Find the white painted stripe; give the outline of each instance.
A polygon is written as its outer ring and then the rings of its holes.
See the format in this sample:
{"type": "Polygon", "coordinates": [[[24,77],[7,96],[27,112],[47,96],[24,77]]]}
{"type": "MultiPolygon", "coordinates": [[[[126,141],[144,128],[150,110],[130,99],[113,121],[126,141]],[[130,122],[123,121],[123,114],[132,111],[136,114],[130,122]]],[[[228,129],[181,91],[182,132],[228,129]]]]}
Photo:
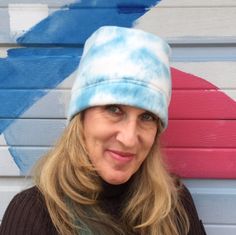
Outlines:
{"type": "Polygon", "coordinates": [[[0,145],[6,145],[6,143],[5,138],[3,134],[0,134],[0,145]]]}
{"type": "Polygon", "coordinates": [[[230,90],[225,90],[227,91],[224,91],[228,96],[236,102],[236,93],[230,90]]]}
{"type": "Polygon", "coordinates": [[[45,147],[53,145],[62,133],[66,125],[66,120],[56,119],[16,119],[4,132],[8,144],[12,146],[23,146],[21,145],[28,146],[45,146],[45,147]]]}
{"type": "Polygon", "coordinates": [[[185,0],[177,0],[179,1],[173,0],[163,0],[165,1],[161,1],[158,5],[158,7],[204,7],[210,7],[208,6],[215,7],[229,7],[236,6],[236,4],[235,0],[212,0],[208,1],[204,0],[193,1],[185,0]]]}
{"type": "Polygon", "coordinates": [[[3,146],[0,150],[0,175],[3,176],[7,176],[16,175],[14,176],[20,175],[20,171],[16,164],[15,163],[8,149],[8,147],[3,148],[3,146]]]}
{"type": "Polygon", "coordinates": [[[235,225],[227,224],[213,224],[209,225],[208,224],[204,225],[207,235],[220,235],[224,234],[231,235],[235,235],[236,233],[236,225],[234,224],[235,225]]]}
{"type": "Polygon", "coordinates": [[[0,47],[0,58],[7,58],[8,56],[8,50],[13,49],[17,48],[15,49],[23,48],[21,46],[15,45],[17,46],[7,47],[2,46],[4,47],[0,47]]]}
{"type": "Polygon", "coordinates": [[[71,88],[76,78],[77,70],[74,71],[74,72],[69,75],[71,76],[69,76],[60,83],[57,87],[58,88],[71,88]]]}
{"type": "MultiPolygon", "coordinates": [[[[160,7],[160,5],[157,5],[141,17],[135,22],[135,27],[158,35],[168,40],[176,40],[186,38],[193,39],[200,38],[204,39],[208,38],[212,40],[216,38],[221,37],[228,38],[236,36],[236,28],[234,23],[232,23],[236,21],[236,7],[190,7],[186,8],[176,7],[160,7]]],[[[162,1],[163,3],[166,1],[162,1]]]]}
{"type": "Polygon", "coordinates": [[[29,29],[48,16],[48,5],[46,4],[9,4],[8,7],[10,22],[10,28],[12,36],[18,36],[29,29]]]}
{"type": "Polygon", "coordinates": [[[8,56],[7,51],[9,48],[3,48],[5,47],[1,48],[0,49],[0,58],[6,58],[8,56]]]}
{"type": "Polygon", "coordinates": [[[65,118],[67,115],[68,106],[70,95],[70,91],[66,90],[64,92],[61,90],[51,90],[51,91],[41,98],[22,114],[21,117],[38,117],[59,118],[65,118]]]}

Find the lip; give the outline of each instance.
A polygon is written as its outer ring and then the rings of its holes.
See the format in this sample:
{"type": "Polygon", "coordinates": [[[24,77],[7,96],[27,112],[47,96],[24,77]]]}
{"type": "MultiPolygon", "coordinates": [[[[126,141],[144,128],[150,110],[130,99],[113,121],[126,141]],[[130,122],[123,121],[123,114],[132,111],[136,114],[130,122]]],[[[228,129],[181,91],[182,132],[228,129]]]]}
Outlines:
{"type": "Polygon", "coordinates": [[[108,152],[109,156],[114,159],[122,163],[127,163],[131,161],[132,161],[135,156],[135,154],[134,153],[126,152],[119,151],[115,150],[107,149],[106,152],[108,152]]]}

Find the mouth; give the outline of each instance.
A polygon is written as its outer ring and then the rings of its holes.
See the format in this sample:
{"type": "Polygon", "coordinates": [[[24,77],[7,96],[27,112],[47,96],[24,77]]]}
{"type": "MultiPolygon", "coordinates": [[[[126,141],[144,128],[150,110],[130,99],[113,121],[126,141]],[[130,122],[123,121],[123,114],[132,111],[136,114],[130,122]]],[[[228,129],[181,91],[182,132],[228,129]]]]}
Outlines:
{"type": "Polygon", "coordinates": [[[133,153],[120,151],[109,149],[106,150],[106,151],[109,155],[112,158],[117,161],[121,163],[127,163],[133,160],[135,156],[135,154],[133,153]]]}

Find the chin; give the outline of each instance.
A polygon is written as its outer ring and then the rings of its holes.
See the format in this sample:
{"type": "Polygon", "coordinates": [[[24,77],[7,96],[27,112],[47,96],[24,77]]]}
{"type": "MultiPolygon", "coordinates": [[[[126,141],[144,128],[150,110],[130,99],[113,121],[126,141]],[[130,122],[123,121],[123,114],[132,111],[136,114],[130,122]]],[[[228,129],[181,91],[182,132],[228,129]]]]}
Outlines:
{"type": "Polygon", "coordinates": [[[103,178],[103,180],[110,184],[117,185],[119,185],[127,182],[130,178],[130,176],[116,177],[112,176],[114,177],[107,177],[103,178]]]}

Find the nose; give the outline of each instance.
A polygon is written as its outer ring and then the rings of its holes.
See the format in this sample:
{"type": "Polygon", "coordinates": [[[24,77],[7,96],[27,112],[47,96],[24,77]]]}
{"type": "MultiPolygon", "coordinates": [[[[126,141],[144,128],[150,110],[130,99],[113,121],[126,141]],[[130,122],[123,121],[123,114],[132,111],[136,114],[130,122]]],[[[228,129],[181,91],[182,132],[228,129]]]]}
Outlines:
{"type": "Polygon", "coordinates": [[[120,125],[118,129],[117,136],[116,134],[116,139],[126,147],[129,148],[135,147],[138,143],[139,138],[138,127],[136,120],[124,120],[120,125]]]}

